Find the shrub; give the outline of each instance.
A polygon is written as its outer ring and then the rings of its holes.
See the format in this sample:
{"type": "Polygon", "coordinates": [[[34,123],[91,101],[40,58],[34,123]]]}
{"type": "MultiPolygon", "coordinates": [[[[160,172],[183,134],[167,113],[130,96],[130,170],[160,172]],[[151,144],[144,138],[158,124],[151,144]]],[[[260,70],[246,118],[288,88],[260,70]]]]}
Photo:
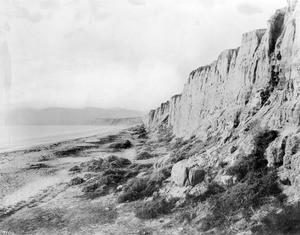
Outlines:
{"type": "Polygon", "coordinates": [[[153,193],[159,189],[159,183],[153,180],[149,180],[149,178],[144,178],[140,179],[139,177],[128,182],[120,196],[118,198],[118,202],[121,203],[128,201],[135,201],[143,198],[152,196],[153,193]]]}
{"type": "Polygon", "coordinates": [[[84,179],[79,177],[76,177],[72,179],[71,180],[69,183],[70,186],[77,185],[84,183],[86,181],[84,179]]]}
{"type": "Polygon", "coordinates": [[[57,151],[55,153],[56,156],[59,157],[67,157],[73,155],[77,155],[81,152],[88,149],[94,148],[94,146],[88,145],[86,146],[78,146],[72,147],[68,149],[57,151]]]}
{"type": "Polygon", "coordinates": [[[47,165],[43,163],[39,163],[35,164],[31,164],[29,165],[29,169],[38,169],[45,168],[49,168],[49,165],[47,165]]]}
{"type": "Polygon", "coordinates": [[[266,174],[269,170],[267,166],[268,162],[265,158],[264,153],[270,143],[276,139],[278,135],[278,131],[272,131],[266,130],[259,133],[255,136],[253,140],[254,144],[254,148],[253,153],[252,153],[245,157],[237,164],[227,169],[227,174],[237,176],[238,180],[242,180],[247,176],[249,172],[255,172],[262,175],[266,174]]]}
{"type": "Polygon", "coordinates": [[[143,152],[141,153],[137,156],[137,160],[145,160],[153,158],[154,156],[147,152],[143,152]]]}
{"type": "Polygon", "coordinates": [[[162,168],[159,169],[153,172],[150,178],[153,181],[160,183],[164,182],[163,181],[171,176],[172,165],[162,168]]]}
{"type": "Polygon", "coordinates": [[[121,158],[114,155],[109,156],[107,159],[106,159],[110,167],[118,168],[127,167],[127,166],[131,165],[131,161],[129,159],[125,158],[121,158]]]}
{"type": "Polygon", "coordinates": [[[127,149],[132,147],[132,143],[128,140],[124,140],[126,141],[114,143],[109,146],[110,148],[117,149],[127,149]]]}
{"type": "Polygon", "coordinates": [[[82,169],[78,166],[76,165],[74,166],[68,170],[71,172],[80,172],[82,169]]]}
{"type": "Polygon", "coordinates": [[[138,218],[143,219],[151,219],[156,218],[160,215],[169,213],[173,207],[173,204],[168,202],[163,199],[155,199],[157,200],[145,202],[139,205],[135,208],[135,214],[138,218]]]}
{"type": "Polygon", "coordinates": [[[244,216],[248,217],[253,213],[253,209],[259,208],[263,203],[264,199],[272,197],[279,202],[283,201],[284,197],[277,181],[277,171],[274,169],[267,168],[267,161],[264,156],[264,153],[269,144],[277,137],[278,133],[275,131],[267,131],[260,132],[254,139],[254,149],[252,153],[242,159],[239,163],[234,166],[229,168],[226,172],[230,175],[237,176],[238,183],[227,188],[227,190],[218,192],[212,196],[207,196],[212,206],[212,216],[207,219],[214,221],[211,225],[220,227],[229,225],[232,217],[239,213],[243,213],[244,216]]]}
{"type": "Polygon", "coordinates": [[[125,180],[133,177],[137,175],[138,175],[139,172],[134,170],[129,169],[115,168],[112,168],[108,169],[103,172],[103,176],[114,176],[116,178],[120,178],[121,180],[125,180]]]}
{"type": "Polygon", "coordinates": [[[255,227],[251,230],[257,234],[264,234],[268,235],[279,234],[299,234],[300,232],[300,204],[299,202],[294,205],[292,205],[284,206],[281,212],[277,213],[274,211],[270,213],[261,221],[262,225],[262,226],[255,227]]]}

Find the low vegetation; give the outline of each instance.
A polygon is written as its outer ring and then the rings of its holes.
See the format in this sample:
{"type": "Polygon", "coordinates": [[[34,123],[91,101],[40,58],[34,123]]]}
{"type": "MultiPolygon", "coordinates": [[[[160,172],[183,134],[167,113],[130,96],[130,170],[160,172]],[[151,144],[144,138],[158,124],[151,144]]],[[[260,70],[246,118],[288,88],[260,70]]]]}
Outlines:
{"type": "Polygon", "coordinates": [[[145,160],[150,159],[154,157],[153,155],[147,152],[143,152],[141,153],[137,156],[137,160],[145,160]]]}
{"type": "Polygon", "coordinates": [[[132,147],[132,143],[128,140],[125,140],[125,141],[114,143],[109,146],[110,148],[118,150],[123,149],[127,149],[132,147]]]}
{"type": "Polygon", "coordinates": [[[262,220],[262,224],[253,228],[252,231],[253,232],[257,234],[273,235],[274,234],[300,234],[300,203],[295,203],[297,204],[283,206],[282,210],[280,212],[276,211],[274,211],[270,213],[262,220]]]}
{"type": "Polygon", "coordinates": [[[137,138],[140,139],[147,139],[148,137],[148,133],[145,127],[145,125],[142,125],[138,126],[132,129],[133,134],[137,135],[137,138]]]}
{"type": "Polygon", "coordinates": [[[150,180],[147,176],[146,178],[135,178],[128,181],[124,188],[122,193],[119,195],[118,200],[119,203],[135,201],[143,198],[152,196],[154,192],[158,190],[160,187],[161,183],[154,180],[150,180]]]}
{"type": "Polygon", "coordinates": [[[89,149],[96,147],[92,145],[87,145],[85,146],[79,146],[71,147],[71,148],[58,151],[55,152],[55,155],[58,157],[63,157],[76,156],[83,151],[89,149]]]}
{"type": "Polygon", "coordinates": [[[205,219],[211,224],[206,228],[208,229],[214,227],[226,228],[231,224],[234,217],[241,213],[245,219],[249,219],[253,212],[266,202],[266,200],[282,204],[284,197],[278,183],[276,170],[267,167],[267,161],[264,156],[264,153],[269,144],[277,138],[278,132],[266,130],[259,133],[254,139],[254,145],[255,147],[253,151],[250,155],[246,156],[238,163],[227,170],[228,174],[237,177],[238,181],[237,183],[226,188],[226,190],[220,190],[215,186],[204,195],[202,199],[208,199],[212,209],[212,214],[205,219]]]}
{"type": "Polygon", "coordinates": [[[138,205],[135,209],[135,216],[141,219],[152,219],[156,218],[161,215],[169,213],[174,206],[174,203],[170,202],[168,202],[164,199],[159,198],[152,201],[143,202],[138,205]]]}

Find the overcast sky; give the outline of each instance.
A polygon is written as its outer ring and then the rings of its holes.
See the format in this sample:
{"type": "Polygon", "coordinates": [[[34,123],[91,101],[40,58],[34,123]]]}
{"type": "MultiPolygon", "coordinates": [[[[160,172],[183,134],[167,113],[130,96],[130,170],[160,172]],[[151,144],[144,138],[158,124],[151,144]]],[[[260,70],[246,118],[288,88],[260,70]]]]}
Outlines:
{"type": "Polygon", "coordinates": [[[6,75],[1,73],[2,83],[6,78],[6,97],[9,97],[11,106],[47,107],[51,106],[70,107],[101,107],[105,108],[116,107],[144,110],[155,108],[175,94],[181,92],[189,73],[197,67],[210,63],[217,58],[218,54],[225,49],[239,47],[242,33],[259,28],[265,28],[268,20],[275,10],[286,6],[286,0],[22,0],[0,0],[1,40],[2,71],[6,71],[6,75]]]}

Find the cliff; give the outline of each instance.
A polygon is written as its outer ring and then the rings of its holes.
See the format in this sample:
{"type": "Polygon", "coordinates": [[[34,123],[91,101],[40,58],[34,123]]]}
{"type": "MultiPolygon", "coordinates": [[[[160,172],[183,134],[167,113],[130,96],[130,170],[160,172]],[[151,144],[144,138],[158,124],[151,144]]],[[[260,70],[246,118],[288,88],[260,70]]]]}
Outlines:
{"type": "Polygon", "coordinates": [[[221,53],[217,60],[206,66],[202,66],[190,73],[188,80],[184,87],[182,94],[174,96],[168,101],[155,110],[150,111],[145,121],[148,126],[154,129],[162,125],[170,127],[175,135],[179,137],[188,137],[194,135],[202,139],[210,137],[257,119],[261,120],[261,126],[278,129],[293,125],[299,126],[299,117],[300,68],[300,5],[296,0],[288,2],[288,7],[277,11],[268,22],[267,29],[261,29],[246,33],[242,37],[242,42],[239,48],[227,50],[221,53]]]}
{"type": "MultiPolygon", "coordinates": [[[[185,85],[182,94],[173,96],[170,100],[148,114],[144,121],[150,130],[171,130],[176,137],[181,137],[193,143],[193,139],[197,139],[196,144],[191,144],[187,150],[188,154],[183,151],[176,150],[174,154],[178,160],[171,160],[177,162],[173,167],[172,176],[174,182],[185,182],[190,171],[195,165],[205,169],[216,169],[221,165],[233,166],[245,160],[245,156],[255,156],[257,148],[261,148],[260,156],[267,160],[268,167],[276,170],[281,182],[286,182],[286,185],[281,185],[285,193],[291,201],[300,199],[300,42],[300,3],[296,0],[290,0],[287,7],[276,11],[268,22],[267,29],[261,29],[246,33],[242,37],[242,42],[239,48],[227,50],[221,53],[216,61],[206,66],[202,66],[191,72],[185,85]],[[278,133],[273,140],[262,147],[256,147],[264,143],[264,137],[257,137],[257,133],[278,133]]],[[[222,168],[213,180],[221,183],[231,178],[222,168]]]]}

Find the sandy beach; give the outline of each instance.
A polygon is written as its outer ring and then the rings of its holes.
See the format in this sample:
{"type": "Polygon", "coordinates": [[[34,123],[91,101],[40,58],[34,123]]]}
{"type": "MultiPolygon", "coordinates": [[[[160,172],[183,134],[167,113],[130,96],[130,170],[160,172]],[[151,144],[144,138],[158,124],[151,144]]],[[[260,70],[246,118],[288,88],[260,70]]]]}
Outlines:
{"type": "MultiPolygon", "coordinates": [[[[0,154],[0,234],[149,234],[142,232],[147,230],[146,222],[139,219],[134,216],[133,207],[136,202],[118,204],[117,198],[120,193],[120,189],[127,179],[146,173],[150,169],[157,158],[145,160],[136,160],[137,154],[144,150],[148,139],[137,136],[140,135],[131,128],[122,131],[115,130],[107,135],[96,135],[89,137],[67,140],[49,144],[45,144],[25,149],[0,154]],[[106,189],[106,193],[90,190],[103,176],[105,168],[98,169],[97,160],[101,159],[113,159],[114,163],[120,168],[128,170],[127,176],[122,176],[113,186],[106,189]],[[114,146],[125,141],[130,143],[130,147],[114,146]],[[122,166],[123,162],[127,167],[122,166]]],[[[161,226],[170,221],[161,219],[147,222],[151,230],[161,230],[161,226]]],[[[156,151],[165,152],[158,148],[156,151]]]]}

